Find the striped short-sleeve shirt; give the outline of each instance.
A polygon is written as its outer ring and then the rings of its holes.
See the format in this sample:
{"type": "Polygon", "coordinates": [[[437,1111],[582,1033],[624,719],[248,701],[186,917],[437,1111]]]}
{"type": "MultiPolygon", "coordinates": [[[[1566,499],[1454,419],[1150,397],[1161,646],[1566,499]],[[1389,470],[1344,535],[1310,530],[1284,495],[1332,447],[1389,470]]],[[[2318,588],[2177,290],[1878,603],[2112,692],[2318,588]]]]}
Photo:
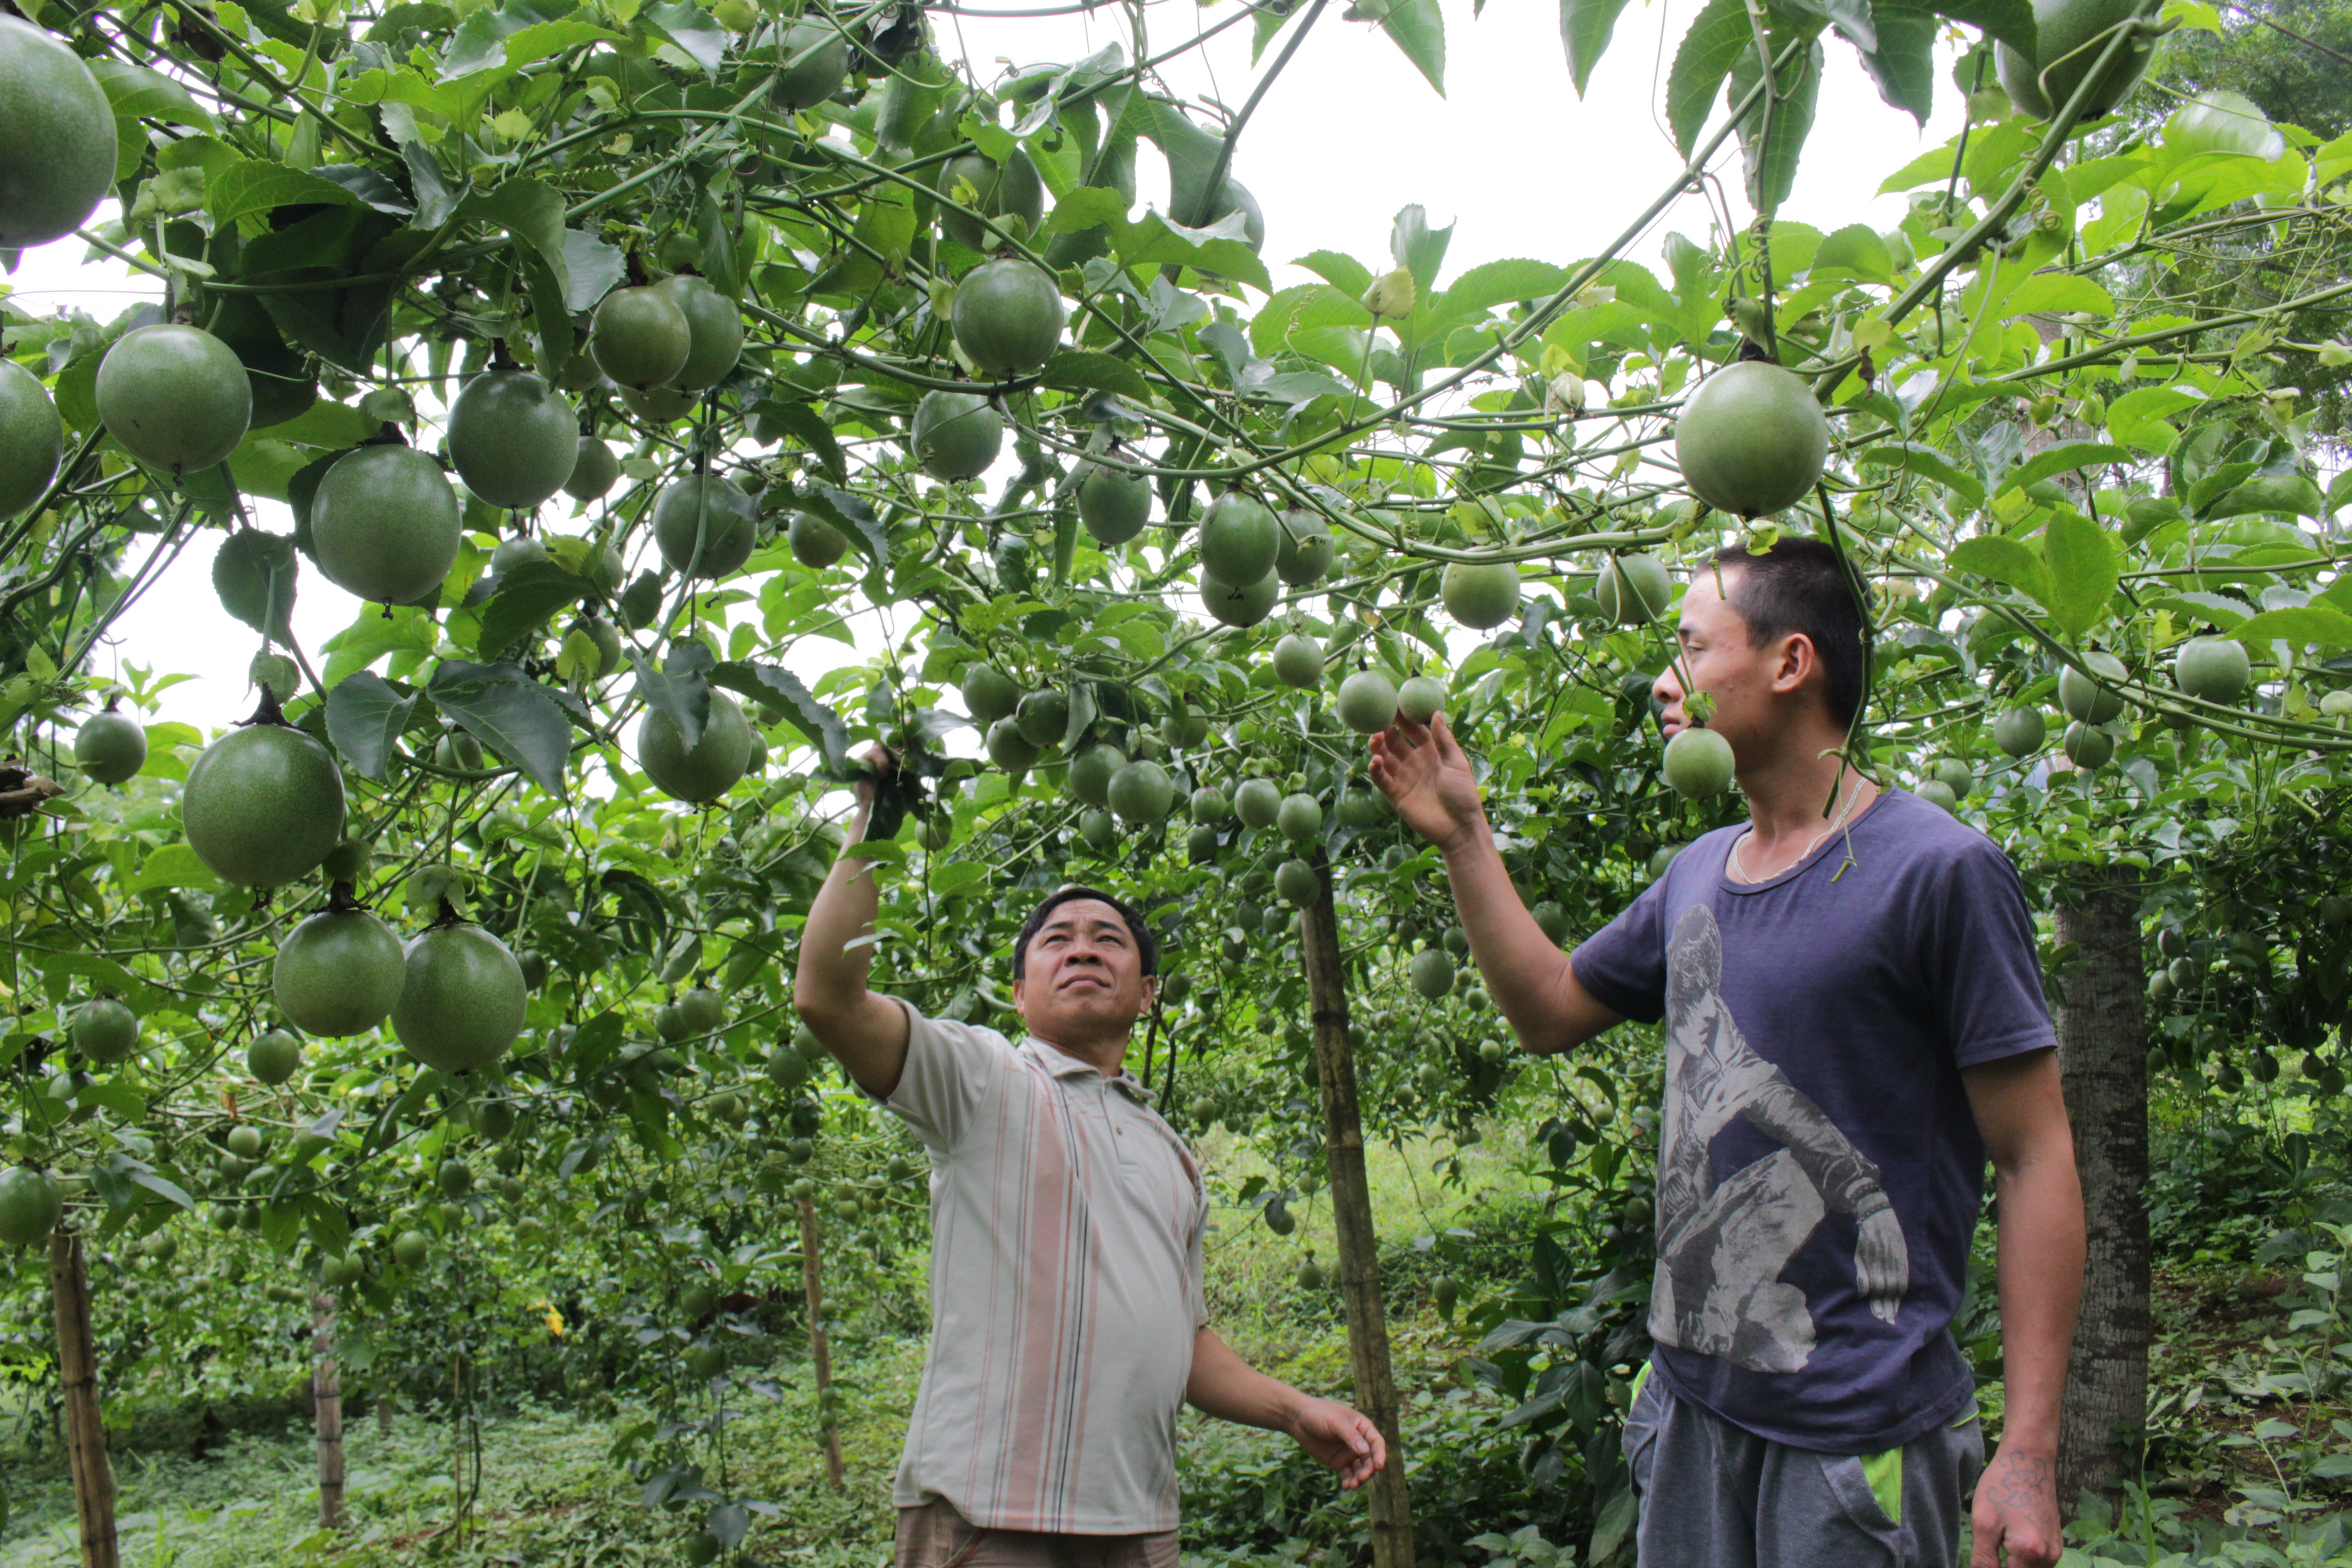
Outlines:
{"type": "Polygon", "coordinates": [[[940,1498],[982,1528],[1088,1534],[1129,1534],[1174,1530],[1179,1513],[1174,1443],[1197,1331],[1205,1325],[1202,1289],[1205,1196],[1196,1161],[1127,1072],[1107,1080],[1095,1068],[1033,1037],[1015,1045],[997,1031],[923,1016],[910,1006],[906,1069],[886,1105],[915,1131],[930,1155],[932,1336],[893,1494],[896,1506],[913,1508],[940,1498]]]}

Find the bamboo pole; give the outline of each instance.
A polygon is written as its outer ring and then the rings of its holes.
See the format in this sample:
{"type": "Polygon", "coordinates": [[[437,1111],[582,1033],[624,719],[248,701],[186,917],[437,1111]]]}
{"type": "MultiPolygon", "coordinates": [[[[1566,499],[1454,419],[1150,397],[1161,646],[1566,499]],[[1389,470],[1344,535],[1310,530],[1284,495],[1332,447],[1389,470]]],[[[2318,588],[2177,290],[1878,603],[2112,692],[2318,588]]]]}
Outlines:
{"type": "Polygon", "coordinates": [[[325,1529],[339,1529],[345,1523],[345,1461],[341,1397],[334,1337],[334,1304],[332,1297],[322,1292],[311,1298],[314,1314],[312,1388],[315,1419],[320,1525],[325,1529]]]}
{"type": "Polygon", "coordinates": [[[1339,1277],[1348,1325],[1355,1406],[1380,1429],[1387,1447],[1387,1463],[1369,1482],[1373,1568],[1415,1568],[1414,1539],[1399,1418],[1400,1411],[1385,1320],[1349,1024],[1345,983],[1328,859],[1318,849],[1314,861],[1321,885],[1317,900],[1300,912],[1299,928],[1310,1004],[1313,1043],[1326,1131],[1327,1168],[1338,1238],[1339,1277]]]}
{"type": "Polygon", "coordinates": [[[115,1489],[107,1452],[98,1386],[86,1261],[79,1235],[61,1226],[49,1237],[50,1271],[66,1432],[78,1519],[81,1568],[120,1568],[115,1516],[115,1489]]]}
{"type": "Polygon", "coordinates": [[[833,1384],[828,1337],[824,1327],[820,1238],[814,1199],[804,1196],[797,1200],[803,1247],[804,1295],[828,1485],[837,1493],[845,1490],[845,1474],[832,1394],[833,1384]]]}

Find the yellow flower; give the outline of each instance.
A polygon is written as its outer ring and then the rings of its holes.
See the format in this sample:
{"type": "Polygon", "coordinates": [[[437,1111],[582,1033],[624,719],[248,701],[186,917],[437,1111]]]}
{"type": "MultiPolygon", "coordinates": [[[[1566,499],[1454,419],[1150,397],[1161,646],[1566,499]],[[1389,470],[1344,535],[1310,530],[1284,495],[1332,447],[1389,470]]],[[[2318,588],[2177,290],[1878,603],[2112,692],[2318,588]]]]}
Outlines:
{"type": "Polygon", "coordinates": [[[565,1332],[565,1321],[551,1302],[543,1300],[533,1304],[533,1310],[541,1312],[551,1333],[561,1338],[565,1332]]]}

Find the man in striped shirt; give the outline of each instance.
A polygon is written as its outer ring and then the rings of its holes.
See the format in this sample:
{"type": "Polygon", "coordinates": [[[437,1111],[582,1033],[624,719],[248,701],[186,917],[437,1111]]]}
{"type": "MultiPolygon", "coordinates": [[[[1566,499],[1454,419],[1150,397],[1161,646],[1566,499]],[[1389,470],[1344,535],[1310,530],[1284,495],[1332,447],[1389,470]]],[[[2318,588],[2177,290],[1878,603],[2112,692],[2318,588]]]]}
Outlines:
{"type": "MultiPolygon", "coordinates": [[[[861,1088],[908,1123],[931,1156],[933,1335],[896,1484],[898,1568],[1173,1568],[1177,1559],[1176,1418],[1184,1403],[1223,1419],[1287,1432],[1352,1489],[1386,1459],[1378,1428],[1350,1407],[1310,1396],[1250,1367],[1207,1326],[1202,1283],[1205,1197],[1197,1163],[1121,1064],[1136,1020],[1150,1006],[1156,985],[1156,945],[1138,913],[1092,889],[1065,889],[1042,902],[1015,942],[1013,998],[1027,1031],[1017,1045],[992,1030],[926,1016],[866,984],[877,900],[869,861],[845,851],[811,910],[799,956],[794,1004],[803,1018],[861,1088]]],[[[873,793],[863,786],[850,845],[861,840],[873,793]]]]}

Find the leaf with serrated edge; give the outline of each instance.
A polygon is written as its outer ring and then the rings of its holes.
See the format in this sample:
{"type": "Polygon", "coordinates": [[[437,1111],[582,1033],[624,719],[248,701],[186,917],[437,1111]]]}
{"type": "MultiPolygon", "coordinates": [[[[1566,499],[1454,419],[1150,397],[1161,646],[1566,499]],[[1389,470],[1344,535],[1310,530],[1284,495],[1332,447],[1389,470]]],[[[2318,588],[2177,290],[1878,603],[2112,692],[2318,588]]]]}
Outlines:
{"type": "Polygon", "coordinates": [[[502,663],[485,665],[445,658],[436,668],[426,691],[439,708],[484,743],[520,767],[535,782],[551,793],[562,794],[572,728],[561,702],[515,664],[502,663]]]}
{"type": "Polygon", "coordinates": [[[392,749],[414,711],[417,699],[414,692],[404,698],[383,678],[364,669],[345,678],[328,691],[326,722],[330,741],[360,774],[377,783],[383,783],[392,749]]]}

